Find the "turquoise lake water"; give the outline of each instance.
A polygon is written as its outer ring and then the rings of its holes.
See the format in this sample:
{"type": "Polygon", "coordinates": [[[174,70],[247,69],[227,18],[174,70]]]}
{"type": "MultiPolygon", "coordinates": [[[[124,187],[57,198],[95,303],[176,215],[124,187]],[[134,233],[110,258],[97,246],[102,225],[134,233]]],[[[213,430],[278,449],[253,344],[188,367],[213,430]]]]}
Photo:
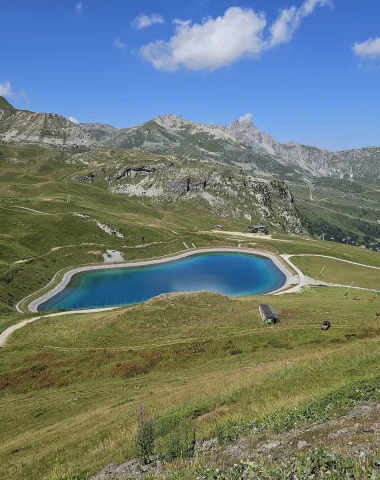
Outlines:
{"type": "Polygon", "coordinates": [[[218,253],[199,254],[166,263],[133,268],[115,268],[94,270],[75,274],[66,288],[39,306],[37,311],[42,311],[58,309],[71,309],[105,307],[137,304],[164,293],[197,291],[206,290],[223,294],[231,297],[261,294],[276,290],[285,284],[286,277],[282,271],[268,258],[246,254],[234,253],[218,253]]]}

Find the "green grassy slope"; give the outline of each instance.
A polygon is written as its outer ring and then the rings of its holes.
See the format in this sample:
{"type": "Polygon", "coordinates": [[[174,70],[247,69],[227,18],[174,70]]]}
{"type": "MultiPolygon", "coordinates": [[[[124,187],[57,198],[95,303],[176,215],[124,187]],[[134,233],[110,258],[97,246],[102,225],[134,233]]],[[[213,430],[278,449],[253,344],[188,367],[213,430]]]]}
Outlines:
{"type": "Polygon", "coordinates": [[[316,235],[326,234],[327,239],[334,238],[335,241],[342,242],[349,240],[351,244],[359,243],[375,249],[380,247],[380,189],[372,185],[340,179],[328,178],[315,179],[312,193],[313,199],[309,198],[309,186],[296,183],[291,184],[292,191],[295,196],[299,210],[305,222],[316,235]]]}
{"type": "MultiPolygon", "coordinates": [[[[153,199],[112,194],[108,189],[109,185],[104,176],[96,174],[94,183],[81,183],[73,181],[74,177],[88,174],[90,161],[96,173],[102,168],[111,175],[124,164],[148,164],[154,161],[167,162],[167,158],[136,152],[109,151],[87,152],[74,154],[36,146],[16,146],[1,144],[0,149],[0,311],[6,312],[22,298],[47,284],[59,269],[102,262],[102,254],[109,248],[123,251],[126,260],[150,258],[172,254],[185,249],[183,242],[198,246],[233,246],[252,243],[251,239],[235,239],[201,233],[208,231],[221,221],[226,230],[244,231],[248,222],[245,218],[222,218],[206,204],[195,198],[183,202],[159,203],[153,199]],[[109,225],[122,233],[124,238],[112,237],[98,227],[95,221],[109,225]],[[140,249],[142,236],[147,246],[140,249]],[[88,215],[88,219],[76,216],[77,213],[88,215]]],[[[338,245],[326,242],[304,242],[301,238],[283,237],[283,242],[264,242],[261,248],[270,248],[281,253],[319,253],[330,250],[331,255],[359,261],[357,257],[363,257],[365,263],[378,261],[379,256],[366,251],[360,252],[353,248],[343,249],[338,245]]],[[[232,195],[229,201],[233,208],[238,208],[232,195]]],[[[222,168],[221,175],[228,177],[229,173],[222,168]]],[[[208,171],[209,167],[200,165],[198,169],[208,171]]],[[[258,217],[251,222],[263,221],[258,217]]],[[[281,207],[281,201],[275,200],[281,207]]]]}
{"type": "Polygon", "coordinates": [[[2,109],[4,110],[9,109],[14,110],[14,107],[2,96],[0,96],[0,110],[2,109]]]}
{"type": "MultiPolygon", "coordinates": [[[[95,314],[73,315],[39,320],[14,333],[0,355],[0,458],[4,478],[53,480],[84,479],[111,461],[122,461],[132,457],[136,426],[136,412],[139,402],[158,420],[157,449],[165,450],[173,433],[196,426],[198,438],[215,435],[215,423],[245,422],[295,406],[366,375],[377,372],[380,329],[376,313],[380,311],[379,297],[367,292],[356,291],[345,297],[342,289],[312,288],[300,294],[230,299],[211,293],[182,294],[150,301],[143,305],[95,314]],[[271,301],[282,321],[273,328],[264,326],[257,310],[258,303],[271,301]],[[324,318],[333,320],[333,329],[324,333],[319,329],[324,318]]],[[[101,262],[101,253],[110,247],[122,251],[126,260],[155,258],[185,250],[183,242],[198,246],[242,246],[279,253],[308,253],[326,255],[380,267],[380,254],[359,247],[277,233],[271,238],[227,235],[210,232],[220,220],[217,213],[200,207],[196,201],[158,205],[151,199],[111,194],[104,175],[97,175],[93,183],[77,183],[72,178],[89,173],[88,160],[92,157],[95,172],[114,161],[110,174],[127,160],[145,164],[153,161],[152,156],[135,152],[83,152],[75,155],[76,163],[72,163],[72,153],[34,146],[20,147],[0,144],[0,332],[26,316],[16,314],[12,307],[18,300],[45,285],[59,269],[101,262]],[[110,236],[96,225],[95,220],[116,228],[125,238],[110,236]],[[146,244],[141,248],[142,235],[146,244]]],[[[325,277],[346,283],[352,271],[337,261],[330,261],[325,277]]],[[[306,274],[318,275],[322,260],[294,258],[306,274]]],[[[376,271],[359,268],[354,273],[362,286],[377,284],[376,271]]],[[[243,232],[248,224],[246,219],[223,217],[225,230],[243,232]]],[[[368,192],[376,202],[377,192],[368,192]]]]}
{"type": "Polygon", "coordinates": [[[215,435],[215,422],[226,424],[231,421],[245,422],[285,407],[289,408],[367,374],[377,371],[379,356],[377,345],[380,331],[375,312],[380,309],[379,298],[371,296],[366,292],[344,297],[344,289],[315,289],[300,294],[272,297],[271,302],[279,314],[282,323],[272,328],[264,326],[257,310],[258,302],[267,301],[268,297],[230,299],[214,294],[181,294],[166,300],[153,300],[144,305],[98,314],[61,317],[37,321],[14,334],[6,348],[0,351],[0,419],[2,423],[0,455],[4,475],[13,478],[67,479],[77,475],[82,479],[112,461],[122,461],[132,456],[138,403],[142,402],[146,410],[155,416],[160,425],[157,442],[158,448],[164,449],[170,432],[196,425],[198,437],[215,435]],[[321,332],[319,326],[325,318],[331,319],[334,325],[328,333],[321,332]]]}
{"type": "Polygon", "coordinates": [[[358,266],[330,258],[306,257],[292,257],[292,262],[306,274],[313,278],[318,278],[322,281],[350,286],[353,281],[356,286],[378,290],[380,290],[380,270],[358,266]]]}
{"type": "MultiPolygon", "coordinates": [[[[6,309],[28,294],[47,283],[57,271],[64,267],[102,262],[102,253],[108,248],[122,250],[125,254],[125,259],[148,258],[165,255],[185,249],[183,242],[197,242],[197,247],[205,244],[203,237],[196,235],[197,230],[211,229],[220,219],[211,212],[199,211],[193,216],[191,203],[181,209],[174,205],[167,208],[152,206],[148,200],[112,194],[108,190],[108,185],[101,179],[94,184],[73,182],[73,177],[84,173],[81,166],[64,163],[71,155],[36,146],[16,147],[1,145],[0,200],[0,311],[6,309]],[[123,234],[124,239],[109,235],[96,225],[95,220],[115,228],[123,234]],[[141,250],[141,237],[145,238],[146,247],[141,250]],[[76,213],[88,215],[89,219],[78,217],[76,213]],[[71,203],[66,203],[69,195],[71,203]]],[[[247,221],[224,219],[225,228],[242,229],[247,221]]],[[[141,162],[150,157],[142,153],[141,162]]],[[[217,239],[210,243],[216,245],[221,242],[217,239]]]]}

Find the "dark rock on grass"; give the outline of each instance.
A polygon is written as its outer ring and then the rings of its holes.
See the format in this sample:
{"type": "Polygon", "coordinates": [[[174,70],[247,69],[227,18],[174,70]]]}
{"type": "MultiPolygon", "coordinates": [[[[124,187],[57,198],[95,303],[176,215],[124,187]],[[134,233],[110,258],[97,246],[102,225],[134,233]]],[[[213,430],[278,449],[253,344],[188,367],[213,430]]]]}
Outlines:
{"type": "Polygon", "coordinates": [[[218,444],[218,442],[217,438],[213,438],[209,440],[200,440],[196,441],[195,450],[196,454],[198,455],[202,454],[209,453],[217,448],[218,444]]]}
{"type": "Polygon", "coordinates": [[[135,459],[123,464],[112,463],[107,466],[100,472],[91,477],[89,480],[114,480],[126,478],[139,479],[143,479],[149,475],[157,475],[163,473],[163,467],[161,461],[152,458],[151,462],[144,465],[135,459]]]}

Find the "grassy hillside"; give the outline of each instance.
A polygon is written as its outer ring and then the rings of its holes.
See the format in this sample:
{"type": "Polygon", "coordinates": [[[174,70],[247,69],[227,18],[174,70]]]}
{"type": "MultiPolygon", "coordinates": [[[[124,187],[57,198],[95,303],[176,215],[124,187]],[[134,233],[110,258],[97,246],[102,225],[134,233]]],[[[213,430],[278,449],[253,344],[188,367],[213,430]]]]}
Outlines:
{"type": "Polygon", "coordinates": [[[312,200],[310,196],[309,186],[298,183],[291,183],[291,188],[297,202],[299,210],[306,225],[317,235],[326,234],[326,239],[344,243],[364,245],[368,248],[380,249],[380,189],[373,185],[341,179],[327,178],[316,179],[312,187],[312,200]]]}
{"type": "Polygon", "coordinates": [[[285,226],[296,212],[290,198],[277,181],[270,185],[259,180],[253,186],[253,193],[244,185],[245,180],[238,170],[232,172],[229,168],[190,163],[181,160],[136,152],[127,152],[115,150],[72,152],[34,146],[16,146],[0,144],[0,312],[10,310],[20,299],[48,283],[56,272],[63,268],[102,262],[102,255],[108,248],[122,251],[126,260],[163,256],[186,249],[184,243],[199,247],[209,245],[237,245],[237,241],[204,235],[200,232],[212,230],[216,224],[223,223],[224,229],[244,231],[250,223],[262,223],[264,214],[272,224],[272,230],[285,231],[285,226]],[[139,167],[146,165],[164,169],[156,173],[153,190],[167,188],[167,194],[160,197],[132,193],[141,189],[149,190],[148,177],[127,175],[118,181],[113,179],[126,165],[139,167]],[[98,222],[119,231],[124,237],[111,236],[100,228],[98,222]],[[264,198],[268,190],[271,195],[265,207],[258,202],[257,196],[264,198]],[[209,181],[211,190],[202,195],[200,186],[209,181]],[[181,190],[183,182],[193,182],[189,193],[181,190]],[[166,186],[169,181],[175,184],[171,190],[166,186]],[[140,248],[144,236],[145,247],[140,248]]]}
{"type": "Polygon", "coordinates": [[[363,292],[344,298],[344,290],[315,288],[301,294],[273,297],[271,302],[280,315],[281,323],[273,327],[264,326],[257,310],[258,302],[267,301],[267,297],[230,299],[214,294],[179,294],[167,299],[153,300],[144,305],[97,314],[59,317],[38,321],[15,333],[6,348],[1,350],[0,395],[1,446],[0,455],[4,475],[13,479],[32,478],[53,479],[84,478],[112,461],[122,461],[132,456],[138,405],[141,401],[146,411],[155,416],[158,425],[156,445],[159,451],[165,452],[173,435],[180,435],[195,426],[198,438],[214,436],[216,425],[241,424],[309,401],[316,395],[323,394],[348,382],[376,372],[380,358],[377,347],[379,330],[375,314],[380,308],[379,298],[363,292]],[[334,324],[329,332],[320,332],[320,323],[327,318],[334,324]]]}
{"type": "Polygon", "coordinates": [[[380,290],[380,269],[375,269],[356,265],[329,258],[307,257],[292,257],[292,263],[301,269],[304,273],[313,278],[318,278],[322,281],[344,285],[351,285],[354,281],[353,285],[371,289],[380,290]]]}
{"type": "MultiPolygon", "coordinates": [[[[307,407],[317,395],[326,395],[333,390],[376,373],[380,355],[377,348],[380,332],[376,313],[380,311],[380,297],[369,292],[353,291],[345,297],[346,289],[314,287],[298,294],[231,299],[211,293],[180,294],[154,299],[142,305],[93,314],[71,315],[41,319],[15,332],[0,353],[0,458],[3,478],[57,480],[86,479],[109,462],[126,460],[134,455],[138,406],[141,401],[148,415],[154,415],[156,428],[155,448],[160,453],[167,453],[174,439],[183,438],[195,427],[197,438],[215,436],[221,429],[244,428],[255,420],[269,425],[269,419],[283,419],[298,406],[307,407]],[[282,322],[274,327],[265,326],[258,313],[259,302],[271,302],[282,322]],[[320,325],[327,318],[334,324],[328,332],[321,332],[320,325]]],[[[110,186],[131,187],[134,179],[132,175],[120,180],[109,180],[124,165],[166,165],[169,158],[137,152],[103,151],[64,152],[36,146],[18,147],[2,144],[0,151],[0,332],[27,316],[15,313],[14,305],[22,298],[47,284],[57,271],[87,264],[99,264],[107,248],[123,251],[125,261],[160,257],[186,250],[184,245],[249,247],[278,253],[327,255],[368,265],[380,266],[380,254],[356,246],[285,234],[283,228],[271,228],[272,237],[243,236],[249,221],[243,216],[221,216],[218,210],[207,207],[195,196],[182,201],[181,195],[162,202],[153,197],[111,193],[110,186]],[[97,225],[97,221],[118,230],[124,237],[110,236],[97,225]],[[218,222],[232,234],[212,231],[218,222]]],[[[377,288],[378,270],[356,267],[329,259],[322,280],[347,283],[354,274],[356,286],[377,288]]],[[[317,277],[326,260],[316,257],[293,257],[294,261],[306,274],[317,277]]],[[[277,212],[287,199],[278,195],[272,199],[272,206],[277,212]]],[[[363,188],[371,201],[377,202],[377,192],[363,188]]],[[[225,181],[234,176],[223,168],[218,174],[225,181]]],[[[199,165],[201,175],[211,175],[209,165],[199,165]]],[[[222,192],[235,208],[242,204],[222,192]]],[[[185,168],[179,159],[172,158],[175,168],[185,168]]],[[[262,218],[252,210],[254,223],[262,218]]]]}

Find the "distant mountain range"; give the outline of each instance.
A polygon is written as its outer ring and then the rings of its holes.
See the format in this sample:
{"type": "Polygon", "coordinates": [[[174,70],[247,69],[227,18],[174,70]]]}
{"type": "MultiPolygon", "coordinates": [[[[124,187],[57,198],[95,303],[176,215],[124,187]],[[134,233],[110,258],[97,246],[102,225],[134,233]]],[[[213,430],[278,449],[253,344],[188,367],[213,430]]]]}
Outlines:
{"type": "Polygon", "coordinates": [[[0,97],[0,140],[9,142],[46,144],[63,148],[98,148],[105,147],[147,151],[145,152],[182,156],[188,159],[234,165],[255,172],[268,173],[291,179],[306,179],[317,176],[330,176],[360,180],[373,183],[380,183],[380,147],[370,147],[341,151],[330,151],[290,142],[284,145],[257,128],[250,120],[239,121],[235,120],[230,127],[218,125],[205,125],[188,121],[179,116],[171,115],[161,116],[135,127],[120,129],[104,124],[75,124],[58,114],[44,114],[15,110],[4,98],[0,97]]]}

